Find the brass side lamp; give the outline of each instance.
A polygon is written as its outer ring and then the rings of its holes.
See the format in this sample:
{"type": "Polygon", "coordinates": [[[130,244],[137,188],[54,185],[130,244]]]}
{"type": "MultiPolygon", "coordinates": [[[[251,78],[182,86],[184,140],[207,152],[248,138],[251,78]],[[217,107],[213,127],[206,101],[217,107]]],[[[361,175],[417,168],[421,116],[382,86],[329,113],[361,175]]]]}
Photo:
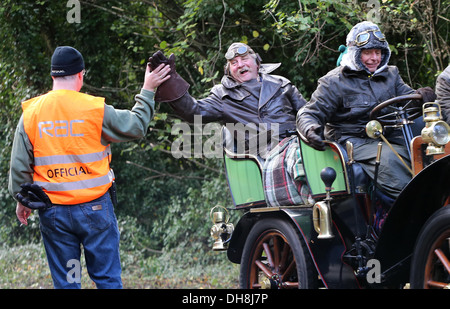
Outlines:
{"type": "Polygon", "coordinates": [[[234,227],[232,223],[228,223],[230,217],[228,212],[226,208],[220,205],[217,205],[211,209],[210,213],[210,217],[213,223],[210,232],[211,235],[215,241],[213,245],[213,251],[222,251],[227,250],[228,246],[228,241],[229,241],[234,230],[234,227]]]}
{"type": "Polygon", "coordinates": [[[423,119],[425,123],[425,126],[422,130],[421,135],[424,142],[428,144],[426,151],[426,155],[434,155],[446,153],[444,149],[446,144],[450,141],[450,128],[448,124],[442,120],[440,105],[436,102],[429,102],[424,104],[423,105],[423,119]]]}

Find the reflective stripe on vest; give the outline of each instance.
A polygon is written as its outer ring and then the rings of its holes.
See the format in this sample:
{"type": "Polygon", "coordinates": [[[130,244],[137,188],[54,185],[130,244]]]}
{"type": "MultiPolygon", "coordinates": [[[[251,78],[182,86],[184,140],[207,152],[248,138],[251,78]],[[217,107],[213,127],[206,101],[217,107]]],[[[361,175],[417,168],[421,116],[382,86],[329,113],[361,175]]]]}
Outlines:
{"type": "Polygon", "coordinates": [[[81,181],[56,183],[42,182],[38,181],[34,182],[48,191],[64,191],[77,190],[96,187],[104,185],[111,183],[114,179],[114,175],[111,170],[107,175],[96,178],[81,181]]]}
{"type": "Polygon", "coordinates": [[[59,155],[35,158],[35,166],[40,166],[44,165],[57,164],[81,163],[88,163],[100,160],[108,156],[111,152],[109,145],[105,150],[100,152],[96,153],[77,155],[59,155]]]}
{"type": "Polygon", "coordinates": [[[34,160],[34,170],[33,181],[44,189],[54,204],[72,205],[91,201],[105,194],[115,177],[110,170],[109,164],[111,153],[110,147],[101,144],[101,138],[104,109],[104,99],[69,90],[56,90],[22,103],[24,128],[33,146],[34,160]]]}

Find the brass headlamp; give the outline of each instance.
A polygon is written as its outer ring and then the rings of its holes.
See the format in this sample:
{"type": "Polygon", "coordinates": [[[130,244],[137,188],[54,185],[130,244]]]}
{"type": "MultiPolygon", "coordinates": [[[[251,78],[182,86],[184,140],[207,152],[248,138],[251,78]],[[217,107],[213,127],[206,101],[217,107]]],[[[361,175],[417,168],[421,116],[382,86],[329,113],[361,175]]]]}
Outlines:
{"type": "Polygon", "coordinates": [[[215,241],[213,245],[213,251],[220,251],[227,250],[228,246],[228,241],[229,241],[234,230],[234,227],[232,223],[228,223],[230,217],[226,208],[222,206],[218,205],[211,209],[210,213],[210,217],[214,224],[211,228],[210,233],[215,241]]]}
{"type": "Polygon", "coordinates": [[[444,149],[446,144],[450,141],[450,127],[447,123],[442,120],[440,105],[436,102],[430,102],[423,104],[423,118],[426,126],[422,130],[421,135],[424,142],[428,144],[426,151],[426,155],[434,155],[446,153],[444,149]]]}

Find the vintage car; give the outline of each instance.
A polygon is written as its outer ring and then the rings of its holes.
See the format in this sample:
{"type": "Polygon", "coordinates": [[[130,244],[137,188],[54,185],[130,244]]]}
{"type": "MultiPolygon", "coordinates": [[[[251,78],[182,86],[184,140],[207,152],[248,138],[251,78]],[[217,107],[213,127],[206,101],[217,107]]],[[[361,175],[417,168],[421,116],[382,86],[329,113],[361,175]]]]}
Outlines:
{"type": "Polygon", "coordinates": [[[394,98],[382,103],[372,111],[365,131],[370,137],[384,139],[383,129],[390,126],[401,126],[410,149],[412,178],[391,207],[380,231],[373,232],[374,194],[367,189],[375,184],[364,173],[358,163],[354,162],[352,144],[345,147],[333,142],[328,142],[326,151],[318,151],[308,146],[304,137],[297,132],[305,174],[314,202],[287,206],[268,206],[264,197],[261,160],[252,155],[236,153],[224,147],[224,163],[234,207],[214,206],[210,214],[214,224],[210,231],[214,241],[213,250],[226,250],[229,261],[240,264],[240,287],[245,289],[266,288],[425,288],[450,288],[450,187],[450,130],[448,124],[441,120],[439,102],[425,103],[421,109],[409,108],[407,103],[421,96],[416,94],[394,98]],[[237,224],[228,223],[230,211],[243,211],[237,224]],[[421,134],[413,134],[413,121],[422,120],[424,124],[421,134]],[[386,115],[386,108],[392,111],[386,115]]]}

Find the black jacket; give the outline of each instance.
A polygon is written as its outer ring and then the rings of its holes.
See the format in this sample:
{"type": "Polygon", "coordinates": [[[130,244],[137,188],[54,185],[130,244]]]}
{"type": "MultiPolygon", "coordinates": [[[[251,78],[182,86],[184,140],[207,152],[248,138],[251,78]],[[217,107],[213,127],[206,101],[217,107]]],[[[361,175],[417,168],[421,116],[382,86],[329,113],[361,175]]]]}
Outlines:
{"type": "Polygon", "coordinates": [[[219,122],[223,124],[230,123],[234,124],[239,123],[246,125],[250,123],[257,125],[261,123],[269,124],[274,123],[281,124],[280,129],[280,134],[285,130],[295,130],[295,123],[296,115],[299,109],[307,103],[294,85],[287,79],[281,76],[260,73],[261,87],[259,98],[256,97],[241,84],[236,82],[228,76],[223,76],[221,84],[217,85],[212,88],[208,97],[200,100],[195,99],[187,93],[180,99],[170,103],[176,114],[188,122],[193,122],[195,115],[202,115],[202,122],[219,122]]]}
{"type": "Polygon", "coordinates": [[[415,91],[404,83],[398,72],[398,68],[394,66],[388,66],[380,72],[370,76],[366,71],[354,71],[346,67],[341,66],[332,70],[326,75],[319,79],[317,89],[313,94],[310,101],[297,115],[297,124],[299,132],[306,136],[306,132],[312,127],[320,125],[325,127],[325,139],[337,141],[342,143],[349,137],[367,137],[364,133],[365,127],[368,121],[371,110],[377,105],[393,97],[412,93],[415,91]]]}

